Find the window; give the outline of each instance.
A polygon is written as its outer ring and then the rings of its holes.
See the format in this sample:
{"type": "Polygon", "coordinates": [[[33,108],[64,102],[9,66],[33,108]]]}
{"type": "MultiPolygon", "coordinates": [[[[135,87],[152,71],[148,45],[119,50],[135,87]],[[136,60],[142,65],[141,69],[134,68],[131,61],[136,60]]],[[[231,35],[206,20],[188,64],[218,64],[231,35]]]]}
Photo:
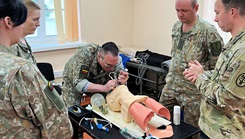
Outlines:
{"type": "MultiPolygon", "coordinates": [[[[30,43],[32,48],[34,52],[37,51],[50,50],[66,48],[70,48],[79,42],[75,42],[63,44],[58,44],[57,33],[57,29],[55,11],[55,0],[32,0],[34,1],[39,5],[41,9],[40,14],[41,12],[40,24],[35,33],[35,34],[28,35],[26,38],[28,42],[29,43],[30,43]]],[[[65,25],[64,16],[64,4],[65,4],[64,0],[60,0],[61,4],[62,17],[63,25],[65,25]]],[[[64,34],[65,33],[65,29],[63,26],[64,30],[64,34]]]]}

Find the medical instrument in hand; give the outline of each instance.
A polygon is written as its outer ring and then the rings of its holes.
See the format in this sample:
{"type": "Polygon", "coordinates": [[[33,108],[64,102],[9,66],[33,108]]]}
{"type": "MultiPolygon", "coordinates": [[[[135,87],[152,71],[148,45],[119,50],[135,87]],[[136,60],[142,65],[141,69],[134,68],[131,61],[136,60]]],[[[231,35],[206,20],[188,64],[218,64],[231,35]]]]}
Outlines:
{"type": "MultiPolygon", "coordinates": [[[[111,80],[116,80],[117,82],[120,72],[111,72],[110,71],[109,76],[111,80]]],[[[122,70],[125,72],[128,72],[128,69],[126,68],[122,70]]]]}
{"type": "Polygon", "coordinates": [[[110,79],[113,80],[117,80],[118,76],[117,78],[117,72],[110,72],[109,75],[110,79]]]}

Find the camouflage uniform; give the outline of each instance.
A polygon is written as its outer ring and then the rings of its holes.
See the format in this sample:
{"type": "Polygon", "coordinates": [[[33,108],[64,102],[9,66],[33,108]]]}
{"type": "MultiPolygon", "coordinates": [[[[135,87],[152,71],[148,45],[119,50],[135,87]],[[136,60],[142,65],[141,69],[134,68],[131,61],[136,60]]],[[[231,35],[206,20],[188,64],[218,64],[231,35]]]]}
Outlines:
{"type": "Polygon", "coordinates": [[[217,60],[222,48],[223,44],[222,38],[219,35],[217,31],[214,26],[203,20],[198,18],[196,22],[192,28],[186,33],[182,33],[181,29],[183,24],[179,21],[173,26],[172,33],[172,45],[173,47],[171,53],[172,58],[170,68],[166,78],[166,84],[164,87],[159,101],[171,111],[172,111],[174,103],[177,99],[178,106],[179,104],[184,112],[184,120],[189,123],[197,127],[198,127],[198,120],[200,113],[199,109],[200,107],[201,95],[194,84],[186,79],[185,79],[183,74],[184,70],[188,67],[188,63],[196,59],[198,61],[203,65],[205,70],[214,69],[217,60]]]}
{"type": "Polygon", "coordinates": [[[19,42],[19,43],[12,46],[11,47],[12,52],[13,50],[13,54],[19,57],[21,57],[30,61],[34,63],[32,64],[36,64],[36,60],[33,55],[32,52],[30,45],[28,44],[26,40],[25,39],[26,44],[25,44],[21,42],[19,42]]]}
{"type": "Polygon", "coordinates": [[[0,139],[25,138],[33,139],[44,138],[71,138],[73,133],[73,129],[68,116],[68,111],[62,99],[51,85],[49,86],[47,85],[48,83],[36,67],[31,62],[21,58],[14,56],[10,50],[6,47],[0,46],[0,60],[1,58],[0,67],[0,139]]]}
{"type": "Polygon", "coordinates": [[[205,98],[202,102],[200,108],[201,112],[199,122],[200,127],[205,134],[212,138],[219,139],[245,139],[245,31],[237,36],[228,43],[224,48],[217,62],[215,69],[212,71],[207,71],[203,74],[199,75],[195,83],[197,87],[205,98]]]}
{"type": "MultiPolygon", "coordinates": [[[[76,51],[74,55],[68,62],[65,66],[63,74],[63,79],[64,83],[62,87],[62,94],[65,102],[67,106],[70,106],[76,104],[80,104],[80,100],[83,93],[82,91],[85,86],[88,82],[96,83],[97,84],[105,84],[110,80],[109,75],[109,73],[108,73],[103,70],[98,62],[98,52],[101,48],[100,46],[93,44],[87,44],[89,45],[79,47],[76,51]]],[[[113,69],[117,72],[124,68],[123,67],[120,57],[119,60],[119,64],[113,69]]]]}

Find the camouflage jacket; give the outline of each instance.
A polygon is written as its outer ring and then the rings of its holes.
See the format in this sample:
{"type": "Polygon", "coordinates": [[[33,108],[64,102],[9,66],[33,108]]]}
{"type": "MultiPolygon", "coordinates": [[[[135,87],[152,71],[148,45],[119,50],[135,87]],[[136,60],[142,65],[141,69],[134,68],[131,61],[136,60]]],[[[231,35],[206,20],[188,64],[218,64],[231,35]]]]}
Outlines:
{"type": "Polygon", "coordinates": [[[30,61],[34,63],[32,64],[36,64],[36,60],[33,55],[32,52],[30,45],[28,44],[26,40],[25,39],[26,44],[24,44],[21,42],[19,42],[19,43],[12,46],[11,47],[12,52],[13,50],[13,54],[19,57],[21,57],[30,61]]]}
{"type": "Polygon", "coordinates": [[[223,46],[223,41],[214,26],[207,22],[199,18],[198,18],[196,22],[192,28],[186,33],[182,33],[182,24],[179,20],[173,27],[172,32],[172,45],[173,47],[171,51],[171,55],[172,57],[169,71],[166,78],[166,84],[162,93],[171,94],[175,93],[175,96],[182,95],[200,95],[195,85],[186,79],[185,79],[183,74],[184,70],[188,67],[188,63],[196,59],[204,66],[204,69],[214,69],[215,64],[223,46]]]}
{"type": "Polygon", "coordinates": [[[199,121],[200,128],[210,137],[218,139],[240,139],[245,138],[245,74],[245,31],[237,36],[228,43],[224,48],[217,62],[215,69],[212,71],[207,71],[203,74],[199,75],[195,83],[201,93],[205,96],[205,100],[201,104],[200,110],[201,114],[199,121]]]}
{"type": "Polygon", "coordinates": [[[1,58],[0,67],[0,139],[25,138],[35,139],[42,138],[69,138],[72,136],[73,132],[72,126],[69,120],[68,111],[62,99],[58,94],[52,87],[52,85],[48,83],[36,67],[31,62],[21,58],[15,56],[4,47],[0,45],[0,60],[1,58]]]}
{"type": "MultiPolygon", "coordinates": [[[[66,64],[64,70],[63,75],[63,79],[64,83],[62,87],[62,94],[65,102],[67,106],[70,106],[76,104],[80,104],[81,95],[83,94],[82,90],[88,82],[90,82],[98,84],[105,84],[110,80],[109,75],[109,73],[105,72],[101,67],[98,62],[98,51],[102,48],[98,45],[92,44],[87,44],[89,45],[82,46],[77,49],[75,53],[66,64]]],[[[115,72],[117,72],[124,68],[123,67],[120,57],[118,63],[119,63],[115,68],[115,72]]]]}

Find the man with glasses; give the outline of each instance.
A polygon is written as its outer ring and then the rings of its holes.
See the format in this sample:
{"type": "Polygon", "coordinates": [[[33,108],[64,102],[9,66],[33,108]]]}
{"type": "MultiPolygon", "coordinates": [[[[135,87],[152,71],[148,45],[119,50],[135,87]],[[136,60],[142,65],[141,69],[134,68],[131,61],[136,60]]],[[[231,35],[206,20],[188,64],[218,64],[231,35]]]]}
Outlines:
{"type": "Polygon", "coordinates": [[[62,87],[62,94],[65,102],[68,107],[75,104],[80,104],[83,93],[87,93],[88,94],[97,92],[102,93],[105,95],[112,90],[119,84],[126,84],[128,77],[128,73],[124,69],[121,59],[119,55],[119,50],[117,46],[114,42],[107,42],[101,46],[93,44],[88,45],[79,47],[73,56],[68,62],[65,66],[63,74],[63,79],[64,83],[62,87]],[[116,77],[110,75],[111,72],[113,72],[113,75],[116,75],[116,77]]]}

